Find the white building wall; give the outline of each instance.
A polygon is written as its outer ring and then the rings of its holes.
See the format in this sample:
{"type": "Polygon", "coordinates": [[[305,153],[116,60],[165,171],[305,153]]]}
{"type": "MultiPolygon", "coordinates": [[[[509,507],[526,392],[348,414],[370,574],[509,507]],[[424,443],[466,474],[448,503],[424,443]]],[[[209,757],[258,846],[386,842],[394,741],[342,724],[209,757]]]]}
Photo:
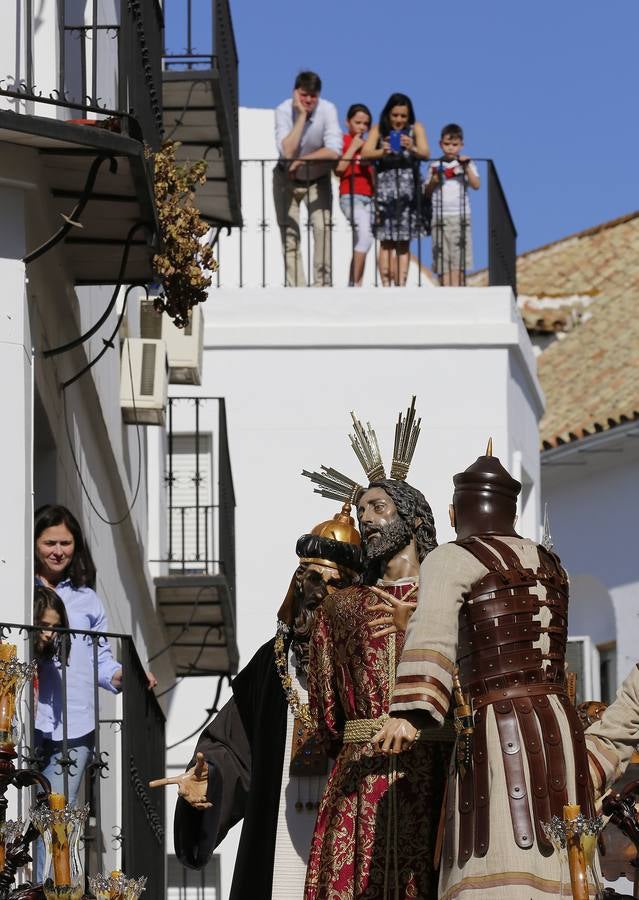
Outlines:
{"type": "Polygon", "coordinates": [[[639,560],[636,553],[637,531],[636,511],[639,505],[639,430],[634,426],[623,426],[614,430],[544,454],[542,469],[543,498],[548,504],[553,541],[571,577],[570,630],[572,634],[589,634],[595,644],[617,640],[617,682],[621,682],[638,659],[639,631],[639,560]]]}
{"type": "MultiPolygon", "coordinates": [[[[348,441],[351,408],[375,426],[385,460],[390,465],[394,426],[399,409],[406,409],[414,393],[422,420],[422,433],[409,478],[432,502],[440,542],[452,539],[447,510],[452,494],[452,476],[484,453],[489,435],[493,437],[494,451],[511,470],[523,465],[532,480],[532,499],[525,512],[523,532],[538,537],[538,420],[543,408],[531,347],[508,288],[353,290],[349,289],[290,289],[215,291],[204,308],[206,323],[202,394],[225,396],[236,499],[238,635],[242,666],[274,631],[276,614],[296,565],[296,538],[338,511],[339,505],[313,494],[311,483],[300,476],[301,470],[329,464],[356,478],[365,479],[348,441]]],[[[205,721],[214,687],[210,679],[185,679],[174,692],[167,743],[181,740],[205,721]]],[[[237,827],[222,845],[223,897],[228,895],[238,833],[237,827]]],[[[195,736],[169,753],[170,764],[179,770],[191,759],[195,736]]],[[[167,792],[168,816],[173,817],[174,793],[167,792]]]]}

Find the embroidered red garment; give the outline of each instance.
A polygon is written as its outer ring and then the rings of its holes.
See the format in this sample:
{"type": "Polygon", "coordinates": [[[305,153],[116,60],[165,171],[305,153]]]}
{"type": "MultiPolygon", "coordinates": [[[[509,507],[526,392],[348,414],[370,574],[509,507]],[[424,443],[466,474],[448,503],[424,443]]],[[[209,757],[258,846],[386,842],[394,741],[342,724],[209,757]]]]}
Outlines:
{"type": "MultiPolygon", "coordinates": [[[[370,743],[346,743],[340,749],[320,806],[312,842],[305,891],[305,900],[381,900],[385,898],[431,900],[437,897],[437,880],[432,861],[442,797],[446,760],[450,747],[418,741],[410,751],[389,757],[375,754],[370,743]]],[[[321,735],[333,748],[340,745],[345,720],[374,719],[388,712],[396,662],[400,655],[405,635],[376,638],[368,623],[380,615],[369,608],[381,602],[367,587],[353,587],[333,594],[324,601],[314,625],[309,670],[309,702],[321,735]]],[[[383,588],[399,598],[415,585],[404,582],[383,588]]]]}

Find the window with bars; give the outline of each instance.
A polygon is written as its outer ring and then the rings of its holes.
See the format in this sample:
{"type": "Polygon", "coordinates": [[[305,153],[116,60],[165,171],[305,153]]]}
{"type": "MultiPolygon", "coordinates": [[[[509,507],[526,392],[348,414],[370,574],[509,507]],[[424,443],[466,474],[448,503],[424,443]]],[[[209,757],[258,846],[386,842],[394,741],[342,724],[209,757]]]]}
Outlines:
{"type": "Polygon", "coordinates": [[[184,867],[175,855],[169,855],[168,864],[167,900],[221,900],[221,881],[220,858],[219,854],[214,854],[208,864],[202,869],[197,871],[184,867]]]}
{"type": "Polygon", "coordinates": [[[170,549],[173,568],[194,573],[207,571],[208,564],[213,558],[214,537],[213,532],[213,511],[212,434],[203,432],[197,434],[173,434],[171,453],[167,460],[167,471],[171,481],[170,504],[170,549]]]}

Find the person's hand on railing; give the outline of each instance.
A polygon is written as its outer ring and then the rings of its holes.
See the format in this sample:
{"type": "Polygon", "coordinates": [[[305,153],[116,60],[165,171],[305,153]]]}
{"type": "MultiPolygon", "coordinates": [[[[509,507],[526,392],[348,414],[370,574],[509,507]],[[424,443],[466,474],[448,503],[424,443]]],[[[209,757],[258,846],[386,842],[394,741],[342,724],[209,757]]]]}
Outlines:
{"type": "MultiPolygon", "coordinates": [[[[123,671],[120,667],[113,675],[111,679],[111,683],[116,690],[121,691],[123,686],[123,671]]],[[[158,683],[157,679],[152,672],[146,672],[147,684],[149,691],[156,687],[158,683]]]]}
{"type": "Polygon", "coordinates": [[[207,800],[208,776],[208,766],[202,753],[197,752],[195,765],[181,775],[149,781],[149,787],[153,788],[173,784],[178,785],[178,795],[196,809],[204,810],[212,807],[212,803],[207,800]]]}
{"type": "Polygon", "coordinates": [[[384,602],[370,607],[370,611],[383,613],[379,617],[369,622],[369,626],[374,630],[374,637],[381,637],[400,632],[405,632],[410,618],[416,607],[418,601],[414,600],[404,601],[375,586],[370,586],[369,589],[384,602]]]}

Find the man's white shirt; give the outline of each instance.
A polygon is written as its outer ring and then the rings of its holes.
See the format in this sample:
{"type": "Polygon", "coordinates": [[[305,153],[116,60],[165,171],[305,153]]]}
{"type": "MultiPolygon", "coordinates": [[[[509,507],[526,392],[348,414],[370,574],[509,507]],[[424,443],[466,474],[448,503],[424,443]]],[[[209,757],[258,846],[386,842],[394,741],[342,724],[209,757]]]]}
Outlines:
{"type": "MultiPolygon", "coordinates": [[[[307,118],[297,150],[293,158],[298,158],[325,147],[341,155],[342,147],[342,136],[336,106],[332,103],[321,98],[311,115],[307,118]]],[[[275,134],[276,144],[279,156],[283,159],[282,142],[292,130],[297,114],[293,109],[293,101],[289,98],[281,103],[275,110],[275,134]]]]}

